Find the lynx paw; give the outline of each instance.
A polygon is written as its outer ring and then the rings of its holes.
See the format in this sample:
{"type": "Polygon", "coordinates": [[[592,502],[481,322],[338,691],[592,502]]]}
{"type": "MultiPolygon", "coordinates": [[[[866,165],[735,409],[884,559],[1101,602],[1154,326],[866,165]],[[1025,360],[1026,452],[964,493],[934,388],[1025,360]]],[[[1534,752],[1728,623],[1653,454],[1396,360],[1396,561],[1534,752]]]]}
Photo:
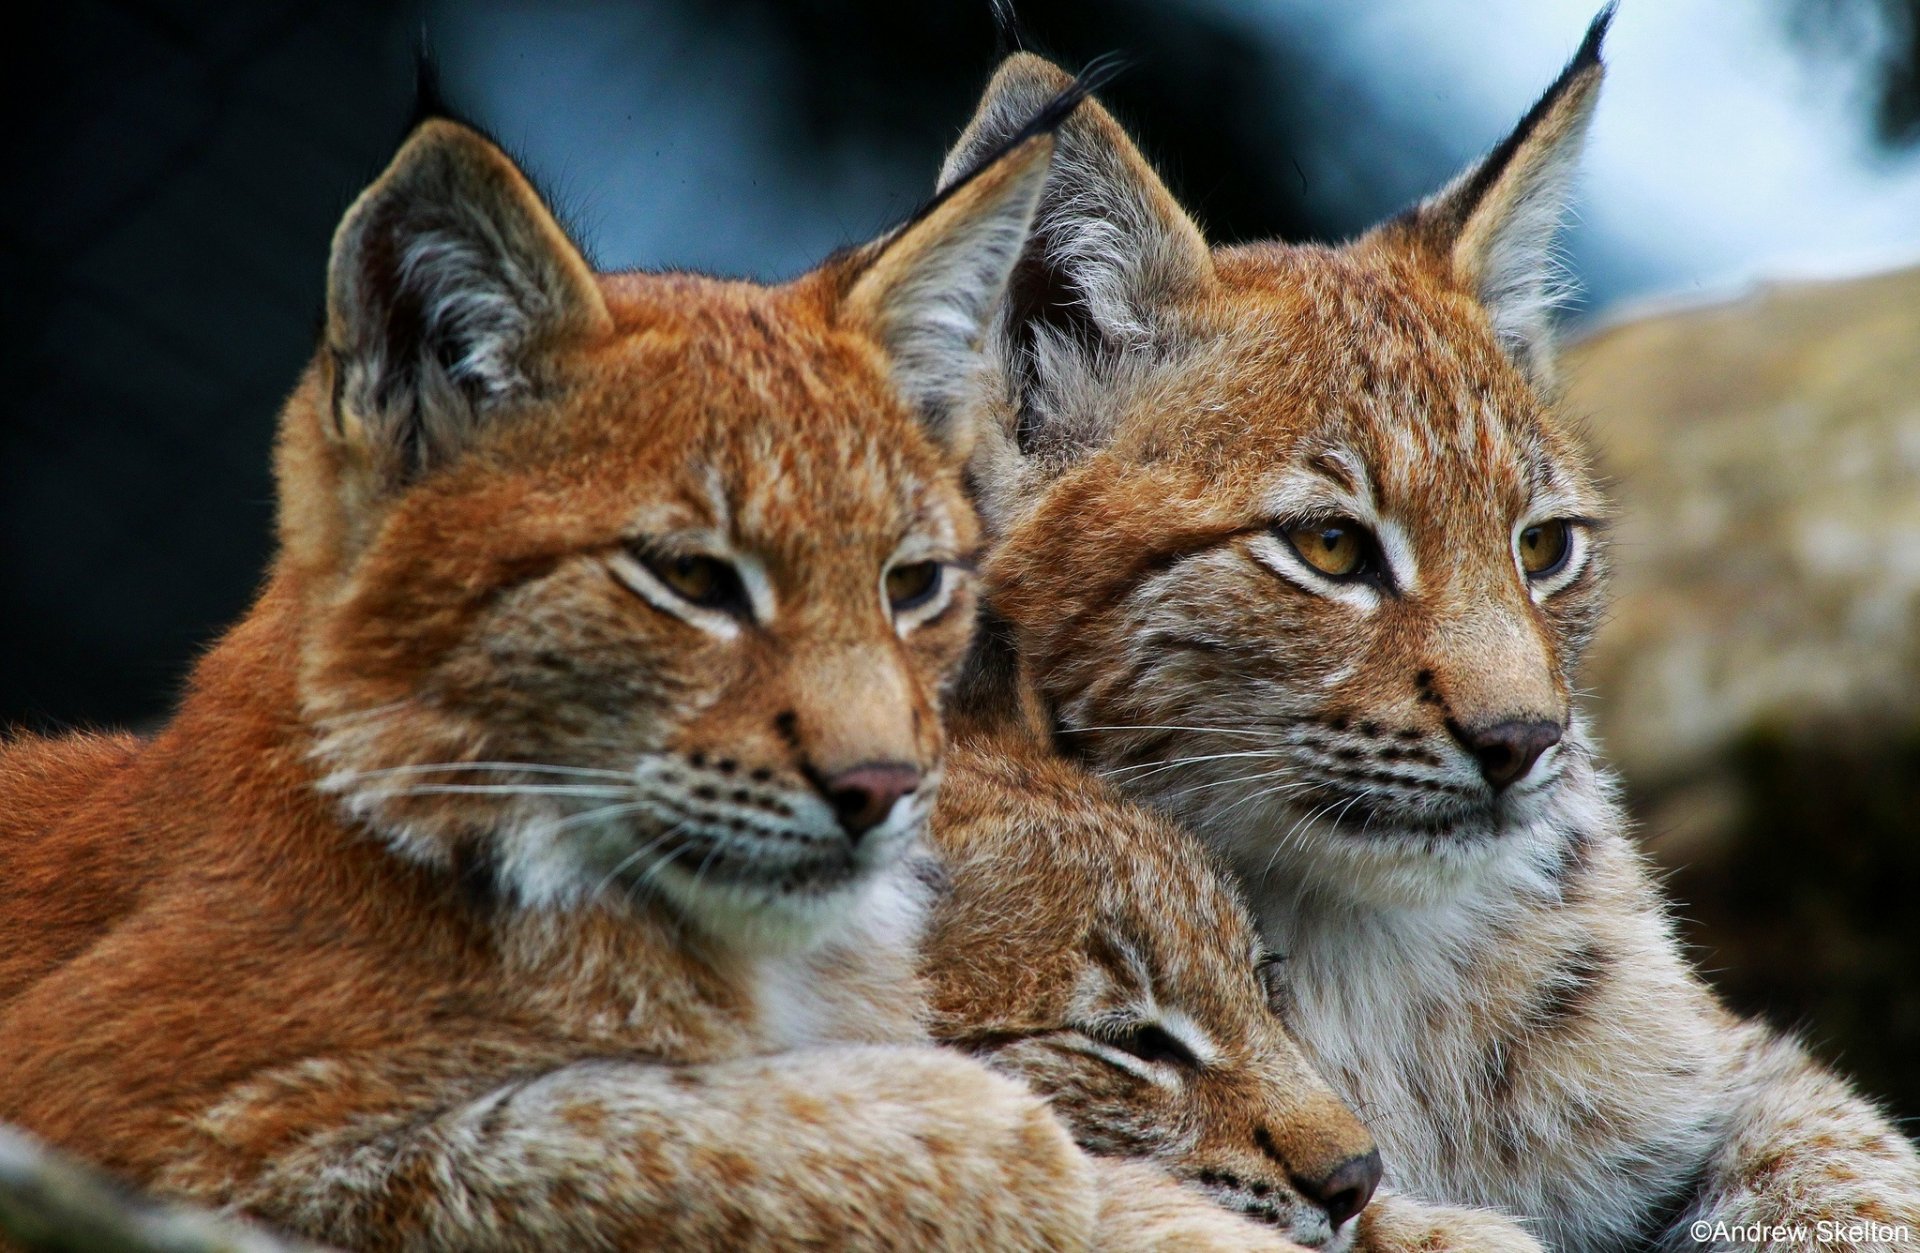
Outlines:
{"type": "Polygon", "coordinates": [[[1352,1253],[1541,1253],[1542,1245],[1513,1220],[1493,1210],[1427,1205],[1403,1196],[1382,1194],[1359,1217],[1352,1253]]]}
{"type": "Polygon", "coordinates": [[[885,1064],[867,1071],[866,1117],[891,1124],[903,1142],[918,1143],[930,1154],[940,1209],[948,1217],[942,1237],[951,1248],[1087,1248],[1096,1221],[1094,1165],[1040,1098],[1019,1083],[1000,1076],[962,1055],[931,1050],[876,1048],[869,1054],[885,1064]]]}
{"type": "Polygon", "coordinates": [[[1198,1253],[1307,1253],[1302,1247],[1283,1238],[1277,1231],[1231,1212],[1182,1185],[1158,1169],[1142,1163],[1099,1159],[1096,1164],[1100,1201],[1099,1224],[1093,1246],[1108,1253],[1154,1253],[1177,1250],[1198,1253]]]}

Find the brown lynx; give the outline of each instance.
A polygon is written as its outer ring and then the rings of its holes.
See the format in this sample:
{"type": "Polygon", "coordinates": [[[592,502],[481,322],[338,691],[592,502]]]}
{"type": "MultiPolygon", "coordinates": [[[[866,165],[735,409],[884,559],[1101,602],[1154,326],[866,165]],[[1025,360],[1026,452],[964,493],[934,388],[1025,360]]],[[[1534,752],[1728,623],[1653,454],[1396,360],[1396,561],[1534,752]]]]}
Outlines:
{"type": "Polygon", "coordinates": [[[175,719],[150,742],[16,740],[0,749],[0,1116],[149,1190],[236,1210],[357,1248],[1127,1247],[1141,1209],[1165,1218],[1186,1194],[1104,1170],[1022,1085],[924,1041],[912,955],[924,884],[908,852],[942,772],[941,695],[972,634],[975,522],[961,486],[980,329],[1025,236],[1066,98],[902,230],[782,287],[590,271],[520,174],[487,140],[450,122],[426,123],[345,217],[331,258],[326,342],[284,410],[279,442],[280,552],[256,607],[200,664],[175,719]]]}
{"type": "MultiPolygon", "coordinates": [[[[1496,1206],[1527,1221],[1555,1249],[1698,1248],[1692,1233],[1793,1225],[1836,1248],[1900,1248],[1920,1232],[1920,1160],[1889,1122],[1785,1037],[1727,1014],[1681,956],[1658,891],[1629,840],[1575,696],[1574,669],[1605,605],[1604,504],[1570,421],[1552,406],[1549,249],[1600,80],[1604,14],[1566,71],[1510,137],[1438,195],[1344,247],[1210,247],[1110,116],[1089,107],[1064,130],[1037,224],[991,341],[1004,389],[972,470],[996,545],[985,575],[1062,746],[1193,828],[1235,868],[1271,948],[1289,958],[1294,1033],[1325,1076],[1370,1121],[1393,1187],[1439,1202],[1496,1206]]],[[[1021,54],[1004,65],[952,160],[956,171],[1065,79],[1048,63],[1021,54]]]]}

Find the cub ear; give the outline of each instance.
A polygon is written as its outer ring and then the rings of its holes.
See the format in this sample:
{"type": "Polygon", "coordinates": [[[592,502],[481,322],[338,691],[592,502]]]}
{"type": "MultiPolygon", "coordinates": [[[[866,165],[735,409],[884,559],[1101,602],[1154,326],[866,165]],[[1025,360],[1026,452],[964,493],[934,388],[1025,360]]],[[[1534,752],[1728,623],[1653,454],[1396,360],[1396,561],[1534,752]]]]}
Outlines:
{"type": "Polygon", "coordinates": [[[1615,11],[1611,3],[1594,18],[1579,49],[1558,78],[1511,133],[1486,158],[1414,210],[1407,222],[1423,245],[1444,255],[1454,276],[1485,305],[1501,345],[1536,381],[1549,382],[1552,370],[1552,315],[1568,286],[1554,254],[1555,238],[1567,211],[1575,173],[1604,76],[1601,47],[1615,11]]]}
{"type": "Polygon", "coordinates": [[[921,411],[935,439],[957,457],[965,457],[973,444],[973,423],[986,373],[982,353],[987,327],[1026,241],[1055,147],[1054,131],[1085,96],[1071,80],[962,177],[950,184],[908,224],[865,250],[838,310],[842,321],[865,328],[888,351],[896,386],[921,411]]]}
{"type": "MultiPolygon", "coordinates": [[[[1030,239],[1013,278],[1003,315],[995,322],[996,352],[1017,402],[1003,455],[1016,458],[1041,451],[1067,458],[1105,442],[1116,364],[1141,357],[1153,342],[1156,314],[1167,303],[1212,282],[1212,260],[1203,236],[1111,114],[1090,98],[1058,131],[1056,152],[1030,239]]],[[[948,184],[1070,80],[1064,70],[1030,53],[1015,53],[1002,63],[942,170],[942,182],[948,184]]],[[[1094,67],[1081,81],[1098,78],[1104,71],[1094,67]]]]}
{"type": "Polygon", "coordinates": [[[494,413],[538,394],[541,351],[566,339],[607,329],[610,319],[589,267],[514,163],[483,136],[457,123],[435,118],[417,127],[384,173],[351,206],[335,234],[329,266],[326,340],[333,372],[332,429],[389,488],[430,471],[455,456],[494,413]]]}

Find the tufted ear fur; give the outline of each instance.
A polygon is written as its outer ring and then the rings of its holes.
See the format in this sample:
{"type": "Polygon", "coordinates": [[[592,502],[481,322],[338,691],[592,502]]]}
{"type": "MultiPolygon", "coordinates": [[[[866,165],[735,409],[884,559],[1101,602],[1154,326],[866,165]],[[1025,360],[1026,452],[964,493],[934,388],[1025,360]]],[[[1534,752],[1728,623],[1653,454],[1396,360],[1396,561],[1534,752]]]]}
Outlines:
{"type": "Polygon", "coordinates": [[[1501,345],[1539,383],[1551,381],[1553,310],[1566,294],[1566,284],[1554,253],[1555,238],[1566,214],[1575,173],[1604,75],[1601,47],[1615,10],[1611,3],[1594,18],[1578,51],[1557,79],[1512,132],[1487,157],[1413,211],[1400,225],[1411,228],[1424,245],[1443,254],[1456,278],[1486,306],[1501,345]]]}
{"type": "Polygon", "coordinates": [[[861,327],[886,349],[896,386],[920,410],[936,440],[962,459],[971,448],[985,374],[982,350],[989,320],[1006,291],[1008,279],[1026,241],[1055,145],[1053,130],[1081,97],[1070,84],[1066,92],[1041,103],[1012,134],[898,231],[870,248],[841,303],[841,321],[861,327]]]}
{"type": "Polygon", "coordinates": [[[329,268],[326,342],[332,370],[332,435],[373,481],[372,492],[389,491],[448,462],[496,413],[539,393],[541,351],[566,339],[607,329],[610,319],[591,271],[520,171],[495,145],[465,126],[436,118],[417,127],[386,170],[352,205],[335,234],[329,268]]]}
{"type": "MultiPolygon", "coordinates": [[[[1154,345],[1156,311],[1211,282],[1212,260],[1202,235],[1112,116],[1091,99],[1060,127],[1052,170],[1041,196],[1033,231],[995,325],[994,355],[1014,393],[1013,429],[997,433],[1012,444],[1006,456],[1064,460],[1104,442],[1113,406],[1102,400],[1124,383],[1126,364],[1144,364],[1154,345]]],[[[1070,81],[1063,70],[1032,54],[1016,53],[1003,62],[943,169],[942,183],[950,182],[1070,81]]]]}

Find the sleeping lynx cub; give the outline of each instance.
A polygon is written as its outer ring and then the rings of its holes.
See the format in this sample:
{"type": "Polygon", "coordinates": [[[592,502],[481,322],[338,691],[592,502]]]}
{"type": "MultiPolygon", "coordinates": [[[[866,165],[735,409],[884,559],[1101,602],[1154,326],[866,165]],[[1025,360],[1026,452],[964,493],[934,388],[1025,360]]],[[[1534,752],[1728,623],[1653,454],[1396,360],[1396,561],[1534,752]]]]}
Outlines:
{"type": "Polygon", "coordinates": [[[956,713],[945,783],[929,832],[948,884],[933,909],[922,956],[936,1038],[969,1051],[1040,1091],[1082,1145],[1104,1156],[1154,1163],[1228,1208],[1277,1227],[1302,1246],[1386,1253],[1529,1253],[1539,1245],[1507,1219],[1487,1211],[1423,1206],[1398,1195],[1367,1204],[1381,1169],[1370,1135],[1313,1071],[1274,1010],[1285,984],[1282,964],[1264,952],[1251,919],[1196,840],[1050,749],[1042,727],[1004,701],[991,708],[969,697],[956,713]]]}
{"type": "MultiPolygon", "coordinates": [[[[1270,946],[1290,959],[1295,1034],[1334,1087],[1369,1117],[1393,1186],[1436,1201],[1502,1207],[1561,1249],[1697,1248],[1752,1224],[1795,1226],[1833,1247],[1895,1248],[1920,1235],[1920,1160],[1890,1123],[1784,1036],[1727,1013],[1682,958],[1658,891],[1627,835],[1573,692],[1574,666],[1604,610],[1604,506],[1571,424],[1551,406],[1550,245],[1600,81],[1604,14],[1566,71],[1508,139],[1438,195],[1344,247],[1209,247],[1109,115],[1088,107],[1063,131],[1035,230],[990,343],[1005,389],[972,470],[996,545],[986,578],[1063,746],[1193,827],[1236,869],[1270,946]]],[[[1004,64],[948,169],[957,172],[1065,78],[1046,62],[1021,54],[1004,64]]]]}
{"type": "MultiPolygon", "coordinates": [[[[334,241],[325,344],[284,410],[279,444],[280,554],[255,608],[200,664],[177,716],[153,741],[16,739],[0,751],[0,1115],[146,1189],[242,1211],[331,1242],[378,1248],[1128,1247],[1141,1192],[1163,1218],[1186,1194],[1093,1161],[1024,1087],[923,1039],[912,954],[924,883],[906,852],[933,799],[943,755],[940,696],[971,636],[976,525],[960,481],[980,327],[1023,241],[1067,96],[900,231],[776,289],[686,275],[593,275],[510,161],[471,130],[428,122],[349,212],[334,241]]],[[[1195,1197],[1195,1222],[1239,1222],[1195,1197]]]]}

